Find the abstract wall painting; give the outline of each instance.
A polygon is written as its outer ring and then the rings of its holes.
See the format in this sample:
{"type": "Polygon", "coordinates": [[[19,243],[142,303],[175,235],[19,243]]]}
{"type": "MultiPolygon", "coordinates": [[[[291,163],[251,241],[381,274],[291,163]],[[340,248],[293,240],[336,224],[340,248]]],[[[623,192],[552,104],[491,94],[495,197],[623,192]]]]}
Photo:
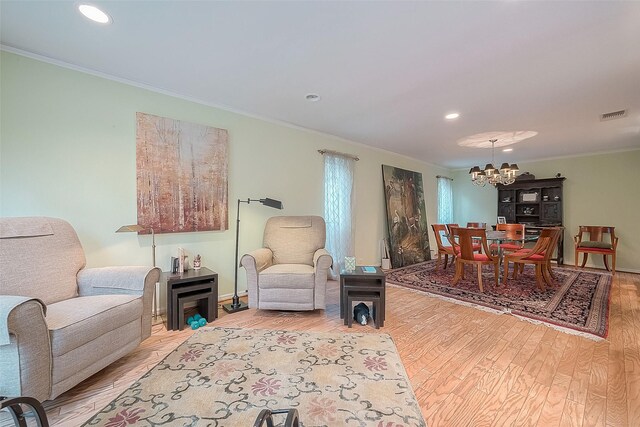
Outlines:
{"type": "Polygon", "coordinates": [[[382,164],[383,181],[387,215],[388,232],[390,241],[391,263],[393,268],[411,265],[431,259],[426,217],[426,212],[423,183],[421,173],[406,170],[382,164]]]}
{"type": "Polygon", "coordinates": [[[138,224],[152,228],[155,233],[189,232],[198,231],[222,231],[228,229],[228,130],[137,112],[136,116],[137,210],[138,224]]]}

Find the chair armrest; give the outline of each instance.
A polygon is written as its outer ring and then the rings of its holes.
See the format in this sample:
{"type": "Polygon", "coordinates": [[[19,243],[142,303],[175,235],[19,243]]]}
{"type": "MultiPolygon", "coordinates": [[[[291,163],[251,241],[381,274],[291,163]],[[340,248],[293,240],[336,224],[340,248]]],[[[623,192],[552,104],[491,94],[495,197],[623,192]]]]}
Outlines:
{"type": "Polygon", "coordinates": [[[120,293],[123,294],[143,294],[147,287],[153,288],[160,277],[160,269],[156,267],[153,268],[144,266],[120,266],[116,267],[109,267],[84,269],[79,272],[77,277],[80,296],[120,293]]]}
{"type": "Polygon", "coordinates": [[[251,269],[256,270],[256,272],[259,272],[272,265],[273,265],[273,253],[270,249],[266,248],[261,248],[248,253],[243,255],[240,262],[240,266],[241,266],[248,270],[251,269]]]}
{"type": "Polygon", "coordinates": [[[246,272],[247,283],[248,303],[250,308],[258,308],[259,291],[258,293],[259,272],[273,265],[273,252],[267,248],[262,248],[243,255],[240,261],[240,265],[245,268],[246,272]]]}
{"type": "Polygon", "coordinates": [[[39,300],[33,298],[2,295],[0,299],[0,379],[0,395],[18,396],[23,395],[32,396],[39,400],[49,399],[51,390],[51,347],[48,328],[45,319],[46,305],[39,300]]]}
{"type": "Polygon", "coordinates": [[[322,248],[317,250],[314,254],[313,261],[315,270],[331,268],[333,263],[333,258],[326,249],[322,248]]]}

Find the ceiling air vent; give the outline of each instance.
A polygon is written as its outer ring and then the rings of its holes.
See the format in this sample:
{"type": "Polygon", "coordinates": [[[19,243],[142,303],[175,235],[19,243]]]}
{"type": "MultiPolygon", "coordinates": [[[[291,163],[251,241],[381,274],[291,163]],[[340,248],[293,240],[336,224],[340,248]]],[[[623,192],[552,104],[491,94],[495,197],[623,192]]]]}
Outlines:
{"type": "Polygon", "coordinates": [[[617,119],[625,117],[627,112],[626,110],[618,110],[620,111],[616,111],[602,114],[600,119],[601,121],[605,121],[617,119]]]}

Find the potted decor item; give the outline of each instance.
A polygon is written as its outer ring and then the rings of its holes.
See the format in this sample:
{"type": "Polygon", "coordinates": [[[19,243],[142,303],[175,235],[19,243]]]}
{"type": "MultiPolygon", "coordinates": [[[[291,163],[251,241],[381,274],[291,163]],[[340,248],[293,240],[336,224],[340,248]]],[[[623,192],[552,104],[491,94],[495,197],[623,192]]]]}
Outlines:
{"type": "Polygon", "coordinates": [[[201,258],[200,254],[197,254],[194,259],[193,264],[194,271],[195,270],[199,270],[201,267],[201,258]]]}

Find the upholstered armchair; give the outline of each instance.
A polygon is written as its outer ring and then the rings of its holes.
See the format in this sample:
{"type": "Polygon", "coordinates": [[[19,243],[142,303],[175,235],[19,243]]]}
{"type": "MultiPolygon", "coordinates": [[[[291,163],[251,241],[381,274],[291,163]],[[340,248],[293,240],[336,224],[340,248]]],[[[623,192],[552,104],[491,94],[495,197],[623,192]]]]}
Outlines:
{"type": "Polygon", "coordinates": [[[247,279],[249,308],[284,310],[312,310],[325,308],[325,295],[328,271],[333,261],[331,256],[325,249],[326,230],[324,218],[317,216],[280,216],[270,218],[266,223],[263,240],[264,247],[242,256],[241,265],[246,269],[247,279]]]}
{"type": "Polygon", "coordinates": [[[76,233],[70,224],[60,219],[34,217],[30,218],[0,218],[0,396],[30,396],[41,401],[53,399],[133,350],[151,333],[151,308],[154,288],[160,273],[159,268],[143,267],[123,267],[85,268],[85,255],[76,233]]]}

